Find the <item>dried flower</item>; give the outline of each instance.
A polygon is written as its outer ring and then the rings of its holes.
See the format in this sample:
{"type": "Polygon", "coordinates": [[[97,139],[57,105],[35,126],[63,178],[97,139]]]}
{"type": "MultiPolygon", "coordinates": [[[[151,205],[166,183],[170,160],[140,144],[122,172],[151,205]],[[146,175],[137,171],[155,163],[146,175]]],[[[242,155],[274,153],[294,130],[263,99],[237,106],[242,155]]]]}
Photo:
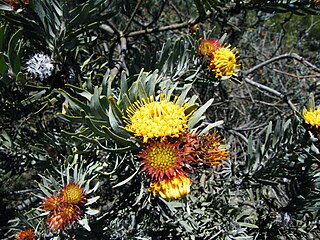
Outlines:
{"type": "Polygon", "coordinates": [[[26,70],[36,78],[38,78],[41,80],[43,80],[48,77],[51,76],[54,68],[54,66],[51,62],[51,60],[49,56],[42,54],[35,54],[33,57],[26,62],[26,70]]]}
{"type": "Polygon", "coordinates": [[[230,152],[226,149],[226,145],[222,144],[221,136],[217,135],[214,133],[207,133],[209,134],[201,135],[199,138],[199,145],[197,150],[197,154],[200,160],[204,162],[205,163],[212,165],[216,165],[223,164],[223,160],[224,161],[230,160],[229,159],[230,152]]]}

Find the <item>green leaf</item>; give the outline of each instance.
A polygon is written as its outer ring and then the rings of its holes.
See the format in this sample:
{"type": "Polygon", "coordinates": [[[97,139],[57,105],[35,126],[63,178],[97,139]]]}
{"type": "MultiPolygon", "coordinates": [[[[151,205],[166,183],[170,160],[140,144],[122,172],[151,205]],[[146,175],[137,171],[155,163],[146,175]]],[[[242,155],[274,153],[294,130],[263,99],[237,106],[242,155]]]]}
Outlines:
{"type": "MultiPolygon", "coordinates": [[[[12,68],[14,68],[17,63],[15,63],[15,58],[17,54],[17,50],[19,41],[21,40],[22,34],[23,29],[20,29],[14,33],[9,42],[8,47],[8,54],[9,62],[12,68]]],[[[20,68],[19,69],[20,71],[20,68]]]]}
{"type": "Polygon", "coordinates": [[[212,104],[214,99],[213,98],[209,100],[206,103],[193,113],[187,124],[189,129],[191,129],[200,121],[203,116],[203,115],[207,109],[212,104]]]}

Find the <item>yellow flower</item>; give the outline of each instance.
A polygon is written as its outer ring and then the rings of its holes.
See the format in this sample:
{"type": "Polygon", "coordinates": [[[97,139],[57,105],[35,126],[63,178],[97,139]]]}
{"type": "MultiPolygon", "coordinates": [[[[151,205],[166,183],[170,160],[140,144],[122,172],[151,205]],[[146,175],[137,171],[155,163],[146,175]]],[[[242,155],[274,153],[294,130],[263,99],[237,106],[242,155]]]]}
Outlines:
{"type": "Polygon", "coordinates": [[[306,123],[311,125],[313,127],[318,128],[320,125],[320,107],[318,107],[317,110],[310,110],[304,109],[302,114],[304,119],[306,123]]]}
{"type": "Polygon", "coordinates": [[[199,48],[199,55],[202,56],[211,56],[215,51],[221,47],[221,46],[218,39],[202,39],[199,48]]]}
{"type": "Polygon", "coordinates": [[[36,237],[34,231],[31,229],[25,229],[16,234],[16,240],[36,240],[36,237]]]}
{"type": "Polygon", "coordinates": [[[229,160],[229,157],[230,153],[226,148],[226,146],[222,144],[221,136],[217,135],[214,133],[209,133],[205,135],[201,135],[199,138],[199,144],[197,154],[201,161],[202,161],[211,165],[216,165],[223,164],[223,161],[229,160]]]}
{"type": "Polygon", "coordinates": [[[153,96],[147,99],[143,99],[142,101],[137,101],[133,104],[127,109],[127,125],[125,128],[129,131],[133,132],[135,136],[142,137],[144,142],[151,138],[178,137],[180,133],[184,131],[187,127],[186,123],[188,119],[184,112],[186,108],[186,104],[180,107],[177,103],[178,97],[172,102],[166,99],[166,97],[162,95],[159,102],[154,100],[153,96]]]}
{"type": "Polygon", "coordinates": [[[221,47],[215,51],[212,57],[209,61],[209,68],[215,75],[216,78],[224,76],[232,76],[235,71],[237,66],[239,66],[236,62],[238,57],[235,55],[238,53],[235,48],[231,49],[228,47],[221,47]]]}
{"type": "Polygon", "coordinates": [[[68,184],[63,188],[61,192],[62,198],[63,201],[69,204],[83,204],[86,202],[86,198],[84,194],[84,189],[79,186],[78,184],[74,183],[70,184],[68,184]]]}
{"type": "Polygon", "coordinates": [[[145,147],[142,152],[137,155],[138,157],[142,158],[143,167],[142,171],[146,170],[147,174],[154,180],[159,181],[163,180],[163,178],[170,178],[176,175],[176,174],[180,175],[184,175],[186,173],[182,169],[183,163],[189,161],[188,152],[181,146],[182,142],[177,140],[175,143],[170,143],[166,140],[165,140],[161,142],[154,141],[150,141],[145,147]]]}
{"type": "Polygon", "coordinates": [[[192,184],[191,180],[188,177],[180,175],[178,176],[174,176],[173,178],[169,179],[165,179],[161,181],[151,183],[150,186],[149,191],[153,193],[153,195],[159,195],[163,198],[167,200],[172,200],[179,199],[189,194],[191,185],[192,184]]]}

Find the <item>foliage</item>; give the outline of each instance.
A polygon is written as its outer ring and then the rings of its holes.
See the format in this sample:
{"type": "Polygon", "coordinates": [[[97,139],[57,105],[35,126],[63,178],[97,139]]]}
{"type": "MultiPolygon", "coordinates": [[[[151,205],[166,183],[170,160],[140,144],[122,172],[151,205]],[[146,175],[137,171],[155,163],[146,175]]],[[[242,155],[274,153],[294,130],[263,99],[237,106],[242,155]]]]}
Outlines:
{"type": "MultiPolygon", "coordinates": [[[[13,238],[22,229],[31,228],[40,239],[320,239],[319,223],[320,181],[319,129],[305,122],[301,113],[309,98],[308,109],[315,109],[315,103],[319,104],[319,57],[318,53],[319,2],[302,0],[244,1],[204,0],[182,1],[121,1],[81,0],[5,1],[0,2],[0,195],[1,221],[0,234],[5,239],[13,238]],[[163,146],[171,143],[183,158],[180,171],[192,182],[191,188],[180,199],[168,200],[150,190],[150,185],[157,181],[146,174],[141,152],[151,146],[163,146]],[[128,129],[133,113],[152,102],[161,102],[161,98],[182,109],[187,122],[177,136],[143,137],[128,129]],[[219,76],[210,64],[218,48],[230,48],[234,54],[237,68],[232,76],[219,76]],[[61,199],[67,184],[78,184],[82,202],[77,205],[61,199]],[[221,165],[212,165],[202,159],[203,150],[211,156],[219,156],[218,148],[225,155],[230,154],[221,165]],[[202,57],[199,49],[203,40],[217,42],[217,49],[202,57]],[[42,206],[50,197],[61,200],[58,207],[49,210],[42,206]],[[225,138],[205,138],[206,134],[225,138]],[[65,209],[75,211],[63,216],[65,209]],[[63,230],[54,232],[53,225],[63,230]],[[56,212],[64,222],[58,222],[56,212]]],[[[222,56],[219,60],[224,68],[229,61],[222,56]]],[[[149,112],[151,118],[158,113],[162,114],[161,109],[149,112]]]]}

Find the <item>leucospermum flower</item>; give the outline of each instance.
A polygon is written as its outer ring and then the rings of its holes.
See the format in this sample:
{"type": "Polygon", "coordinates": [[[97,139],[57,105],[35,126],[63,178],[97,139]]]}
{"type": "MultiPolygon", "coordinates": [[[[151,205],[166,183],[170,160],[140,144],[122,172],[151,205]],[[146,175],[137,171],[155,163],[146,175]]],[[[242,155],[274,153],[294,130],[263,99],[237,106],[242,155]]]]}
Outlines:
{"type": "Polygon", "coordinates": [[[319,107],[315,110],[310,110],[304,109],[303,113],[302,113],[305,123],[309,124],[313,127],[318,128],[320,125],[320,107],[319,107]]]}
{"type": "Polygon", "coordinates": [[[41,206],[43,210],[48,211],[53,211],[57,210],[62,202],[62,198],[59,196],[52,196],[45,198],[45,199],[42,204],[41,206]]]}
{"type": "Polygon", "coordinates": [[[49,56],[42,54],[36,54],[26,62],[26,69],[32,76],[41,79],[39,80],[43,80],[48,77],[51,76],[54,69],[54,65],[53,65],[49,56]]]}
{"type": "Polygon", "coordinates": [[[41,206],[44,211],[50,212],[47,219],[47,223],[50,230],[54,232],[58,232],[63,231],[72,225],[72,224],[80,219],[83,212],[82,209],[87,202],[87,199],[83,188],[81,188],[79,184],[75,183],[69,183],[64,186],[64,188],[59,191],[57,195],[53,195],[45,198],[41,206]]]}
{"type": "MultiPolygon", "coordinates": [[[[17,10],[19,8],[20,4],[21,3],[17,0],[6,0],[7,4],[8,2],[12,8],[12,9],[17,10]]],[[[22,0],[22,1],[25,5],[29,4],[29,0],[22,0]]]]}
{"type": "Polygon", "coordinates": [[[68,184],[62,189],[61,194],[63,201],[70,204],[83,204],[86,202],[86,198],[84,194],[84,189],[79,186],[79,184],[73,183],[72,184],[68,184]]]}
{"type": "Polygon", "coordinates": [[[18,240],[36,240],[36,236],[33,230],[31,229],[25,229],[16,234],[15,239],[18,240]]]}
{"type": "Polygon", "coordinates": [[[229,160],[229,158],[230,152],[227,150],[226,145],[222,144],[221,136],[214,133],[210,133],[203,135],[199,136],[199,144],[197,152],[197,154],[201,161],[208,164],[212,165],[216,165],[223,164],[223,162],[229,160]]]}
{"type": "Polygon", "coordinates": [[[206,56],[210,57],[215,51],[221,47],[221,44],[220,44],[218,39],[202,39],[199,48],[199,54],[201,57],[206,56]]]}
{"type": "Polygon", "coordinates": [[[150,184],[149,191],[155,195],[159,195],[163,198],[167,200],[174,200],[179,199],[189,194],[192,183],[190,179],[189,178],[185,176],[179,175],[180,176],[175,176],[171,178],[170,179],[166,178],[160,181],[154,182],[150,184]]]}
{"type": "Polygon", "coordinates": [[[143,166],[142,171],[146,171],[148,176],[150,176],[154,181],[159,181],[166,177],[166,178],[170,178],[176,175],[185,175],[185,173],[182,169],[183,164],[187,158],[186,157],[188,153],[184,151],[184,147],[180,147],[181,141],[176,141],[175,143],[171,143],[166,140],[161,142],[154,141],[150,141],[138,156],[142,159],[142,164],[143,166]]]}
{"type": "Polygon", "coordinates": [[[238,53],[235,48],[231,49],[228,47],[221,47],[215,51],[213,55],[209,60],[209,67],[210,71],[214,74],[216,78],[233,75],[239,65],[237,63],[237,53],[238,53]]]}
{"type": "Polygon", "coordinates": [[[79,207],[75,205],[69,204],[65,204],[62,206],[56,211],[49,215],[48,220],[47,218],[47,223],[50,229],[55,232],[63,231],[69,227],[76,221],[80,219],[82,213],[79,207]]]}
{"type": "Polygon", "coordinates": [[[189,116],[186,116],[184,112],[186,108],[186,104],[180,107],[177,103],[178,99],[176,97],[174,101],[169,101],[166,97],[162,95],[159,101],[154,100],[153,96],[147,99],[143,99],[142,101],[137,101],[133,104],[127,109],[127,113],[128,117],[124,120],[128,123],[125,128],[129,131],[133,132],[135,136],[142,137],[144,142],[148,142],[148,139],[157,138],[174,137],[178,137],[180,133],[187,129],[187,121],[189,116]]]}

